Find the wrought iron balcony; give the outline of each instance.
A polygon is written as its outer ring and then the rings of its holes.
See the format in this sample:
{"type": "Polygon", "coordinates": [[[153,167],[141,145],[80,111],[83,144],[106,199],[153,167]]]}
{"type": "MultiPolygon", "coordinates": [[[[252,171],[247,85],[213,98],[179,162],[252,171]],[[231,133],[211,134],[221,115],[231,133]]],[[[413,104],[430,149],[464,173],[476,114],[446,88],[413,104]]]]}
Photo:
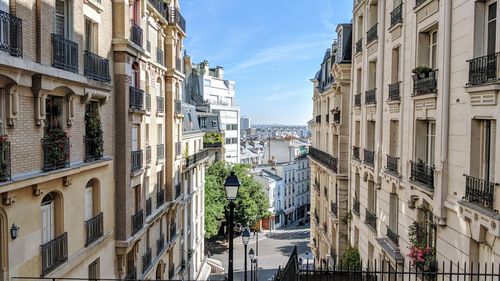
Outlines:
{"type": "Polygon", "coordinates": [[[151,95],[149,93],[145,93],[145,107],[146,111],[150,111],[151,109],[151,95]]]}
{"type": "Polygon", "coordinates": [[[337,109],[332,111],[333,113],[333,122],[337,124],[339,124],[341,121],[341,110],[339,109],[337,109]]]}
{"type": "Polygon", "coordinates": [[[428,0],[415,0],[415,8],[416,8],[428,0]]]}
{"type": "Polygon", "coordinates": [[[388,100],[391,101],[399,101],[400,99],[400,82],[396,82],[389,85],[389,96],[388,100]]]}
{"type": "Polygon", "coordinates": [[[353,213],[354,213],[359,216],[360,214],[360,204],[359,200],[358,200],[354,198],[353,199],[353,213]]]}
{"type": "Polygon", "coordinates": [[[52,40],[52,65],[53,67],[69,71],[74,73],[78,73],[78,44],[57,34],[51,34],[52,40]]]}
{"type": "Polygon", "coordinates": [[[151,156],[152,158],[151,146],[147,145],[149,146],[146,146],[146,164],[151,164],[151,156]]]}
{"type": "Polygon", "coordinates": [[[183,67],[182,66],[182,59],[178,57],[176,57],[176,61],[175,68],[177,71],[182,72],[183,67]]]}
{"type": "Polygon", "coordinates": [[[10,181],[11,179],[11,157],[10,142],[6,140],[6,136],[1,136],[0,138],[4,138],[4,139],[0,141],[0,182],[10,181]]]}
{"type": "Polygon", "coordinates": [[[158,64],[163,65],[164,65],[164,54],[163,50],[162,50],[159,48],[157,48],[156,56],[157,62],[158,64]]]}
{"type": "Polygon", "coordinates": [[[369,44],[375,40],[378,39],[378,23],[377,23],[371,27],[367,32],[367,44],[369,44]]]}
{"type": "Polygon", "coordinates": [[[179,100],[175,99],[174,102],[174,106],[175,114],[180,115],[182,114],[182,102],[179,100]]]}
{"type": "Polygon", "coordinates": [[[133,151],[131,152],[132,168],[131,166],[132,172],[140,170],[143,166],[142,162],[143,155],[143,151],[141,150],[136,150],[138,151],[133,151]]]}
{"type": "Polygon", "coordinates": [[[357,107],[361,107],[361,95],[363,94],[357,94],[355,95],[354,96],[354,106],[357,107]]]}
{"type": "Polygon", "coordinates": [[[84,137],[85,149],[85,157],[84,161],[87,162],[91,162],[95,161],[100,160],[103,158],[103,143],[102,136],[99,140],[99,138],[92,137],[92,138],[88,137],[84,137]]]}
{"type": "Polygon", "coordinates": [[[165,109],[165,101],[164,97],[158,96],[156,98],[157,112],[160,113],[164,113],[165,109]]]}
{"type": "Polygon", "coordinates": [[[336,217],[338,217],[338,207],[336,202],[331,202],[331,210],[332,214],[336,217]]]}
{"type": "Polygon", "coordinates": [[[110,82],[111,80],[109,69],[109,60],[105,58],[99,56],[86,50],[84,52],[84,75],[90,79],[102,82],[110,82]]]}
{"type": "Polygon", "coordinates": [[[436,93],[437,89],[437,70],[434,70],[429,72],[427,76],[412,75],[414,83],[413,88],[413,93],[412,95],[414,96],[431,93],[436,93]]]}
{"type": "Polygon", "coordinates": [[[164,204],[165,200],[165,189],[161,188],[163,189],[159,190],[156,194],[156,198],[157,208],[158,208],[162,205],[164,204]]]}
{"type": "Polygon", "coordinates": [[[362,52],[363,46],[363,38],[362,38],[358,40],[355,45],[355,54],[357,54],[361,52],[362,52]]]}
{"type": "Polygon", "coordinates": [[[354,160],[358,160],[359,161],[361,160],[360,155],[360,147],[356,146],[353,146],[352,148],[353,154],[352,156],[354,160]]]}
{"type": "Polygon", "coordinates": [[[388,225],[387,227],[387,231],[386,236],[397,246],[399,246],[399,236],[396,231],[391,230],[391,229],[388,225]]]}
{"type": "Polygon", "coordinates": [[[467,175],[463,174],[466,178],[466,184],[464,200],[465,199],[470,202],[489,209],[494,210],[494,199],[495,197],[494,192],[497,184],[484,180],[467,175]]]}
{"type": "Polygon", "coordinates": [[[165,236],[162,234],[160,234],[160,238],[158,239],[157,239],[156,243],[157,255],[158,257],[163,249],[164,249],[165,245],[165,236]]]}
{"type": "Polygon", "coordinates": [[[179,156],[181,153],[181,142],[176,142],[175,145],[175,150],[176,156],[179,156]]]}
{"type": "Polygon", "coordinates": [[[142,257],[142,266],[143,274],[151,265],[152,257],[152,253],[151,248],[147,248],[146,252],[145,253],[142,257]]]}
{"type": "Polygon", "coordinates": [[[141,228],[142,230],[144,219],[143,214],[143,210],[141,209],[135,214],[131,216],[132,224],[132,235],[136,234],[141,228]]]}
{"type": "Polygon", "coordinates": [[[135,110],[144,110],[144,95],[145,95],[144,91],[139,89],[132,86],[129,87],[130,101],[130,109],[135,110]]]}
{"type": "Polygon", "coordinates": [[[398,167],[399,157],[394,157],[387,154],[387,164],[386,169],[391,172],[393,172],[397,174],[399,174],[398,167]]]}
{"type": "Polygon", "coordinates": [[[169,229],[170,231],[169,235],[170,233],[170,242],[174,240],[177,234],[177,230],[176,223],[174,223],[172,224],[171,225],[169,229]]]}
{"type": "Polygon", "coordinates": [[[309,147],[309,153],[310,157],[324,165],[335,173],[337,173],[338,169],[337,165],[338,161],[337,158],[334,157],[327,153],[313,147],[309,147]]]}
{"type": "Polygon", "coordinates": [[[176,200],[178,198],[182,195],[182,190],[181,183],[177,183],[175,186],[175,196],[176,200]]]}
{"type": "Polygon", "coordinates": [[[43,167],[43,171],[51,171],[55,170],[69,167],[70,163],[70,141],[68,137],[64,137],[57,140],[52,140],[48,138],[42,140],[44,158],[43,167]]]}
{"type": "Polygon", "coordinates": [[[377,230],[377,219],[376,214],[371,212],[367,209],[366,208],[365,215],[365,222],[372,230],[372,231],[376,232],[377,230]]]}
{"type": "Polygon", "coordinates": [[[421,161],[416,162],[412,161],[410,161],[411,165],[411,175],[410,180],[413,181],[419,182],[423,184],[427,187],[433,190],[434,188],[434,166],[428,165],[421,161]]]}
{"type": "Polygon", "coordinates": [[[365,104],[367,105],[372,104],[376,104],[376,89],[372,89],[365,92],[365,104]]]}
{"type": "Polygon", "coordinates": [[[321,115],[316,115],[316,123],[319,123],[320,125],[321,121],[321,115]]]}
{"type": "Polygon", "coordinates": [[[499,77],[498,70],[498,57],[500,53],[496,53],[472,59],[467,61],[469,64],[469,72],[468,85],[481,85],[486,83],[490,83],[498,81],[499,77]]]}
{"type": "Polygon", "coordinates": [[[192,165],[194,165],[201,161],[202,161],[208,157],[208,150],[205,150],[205,149],[187,157],[185,162],[185,166],[188,167],[192,165]]]}
{"type": "Polygon", "coordinates": [[[42,245],[41,244],[42,260],[42,276],[46,275],[55,269],[59,266],[65,263],[68,259],[68,239],[67,232],[66,232],[54,239],[42,245]]]}
{"type": "Polygon", "coordinates": [[[165,157],[165,145],[163,144],[158,144],[157,147],[157,160],[163,160],[165,157]]]}
{"type": "Polygon", "coordinates": [[[95,216],[95,217],[90,219],[90,220],[85,221],[86,239],[85,247],[86,245],[86,247],[94,242],[103,236],[103,214],[102,212],[95,216]]]}
{"type": "Polygon", "coordinates": [[[172,7],[170,11],[170,18],[169,23],[175,23],[185,34],[186,32],[186,22],[184,18],[180,12],[177,8],[172,7]]]}
{"type": "Polygon", "coordinates": [[[142,28],[133,21],[131,23],[131,41],[138,45],[142,47],[143,43],[143,32],[142,28]]]}
{"type": "Polygon", "coordinates": [[[403,21],[402,12],[403,14],[403,5],[402,3],[395,7],[391,13],[391,27],[393,27],[399,23],[402,23],[403,21]]]}
{"type": "Polygon", "coordinates": [[[146,201],[146,216],[149,216],[151,214],[152,210],[152,198],[148,198],[146,201]]]}
{"type": "Polygon", "coordinates": [[[202,144],[204,145],[204,148],[222,148],[222,142],[218,142],[216,143],[206,143],[202,144]]]}
{"type": "Polygon", "coordinates": [[[369,150],[367,149],[363,149],[364,155],[363,162],[368,165],[373,167],[374,165],[374,151],[369,150]]]}
{"type": "Polygon", "coordinates": [[[164,20],[168,22],[169,18],[169,10],[167,5],[161,0],[148,0],[148,1],[156,10],[164,19],[164,20]]]}
{"type": "Polygon", "coordinates": [[[11,14],[0,10],[0,30],[2,30],[2,33],[0,33],[0,50],[8,53],[12,56],[17,57],[23,57],[22,33],[23,29],[21,19],[11,14]]]}

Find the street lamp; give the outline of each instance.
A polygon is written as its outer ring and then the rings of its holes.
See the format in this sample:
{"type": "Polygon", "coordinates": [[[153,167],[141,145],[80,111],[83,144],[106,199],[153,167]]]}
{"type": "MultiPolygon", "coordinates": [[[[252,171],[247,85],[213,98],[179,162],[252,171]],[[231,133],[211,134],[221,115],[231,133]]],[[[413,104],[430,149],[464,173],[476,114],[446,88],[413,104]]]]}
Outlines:
{"type": "Polygon", "coordinates": [[[249,242],[250,236],[250,232],[248,228],[245,228],[242,234],[242,240],[244,247],[244,281],[247,281],[247,246],[249,242]]]}
{"type": "Polygon", "coordinates": [[[251,276],[250,281],[253,281],[254,280],[253,275],[253,261],[255,256],[253,248],[251,248],[248,255],[249,255],[251,263],[251,276]]]}
{"type": "Polygon", "coordinates": [[[233,220],[234,204],[233,202],[236,198],[238,194],[238,191],[240,184],[237,177],[234,172],[231,172],[229,176],[227,177],[224,185],[225,187],[227,200],[229,201],[229,207],[230,211],[229,218],[229,253],[228,274],[228,280],[233,281],[233,220]]]}

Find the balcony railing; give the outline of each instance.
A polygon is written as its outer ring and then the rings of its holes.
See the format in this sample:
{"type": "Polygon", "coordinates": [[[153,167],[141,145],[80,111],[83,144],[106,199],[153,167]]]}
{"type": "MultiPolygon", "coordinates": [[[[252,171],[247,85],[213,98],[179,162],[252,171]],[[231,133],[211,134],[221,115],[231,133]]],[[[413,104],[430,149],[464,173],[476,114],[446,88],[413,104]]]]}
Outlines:
{"type": "Polygon", "coordinates": [[[413,87],[413,96],[424,94],[432,93],[436,93],[437,89],[437,70],[432,70],[434,71],[429,72],[429,74],[425,76],[413,75],[414,86],[413,87]]]}
{"type": "Polygon", "coordinates": [[[170,242],[174,240],[177,234],[177,228],[175,223],[171,224],[169,231],[170,229],[170,242]]]}
{"type": "Polygon", "coordinates": [[[42,276],[44,276],[52,271],[59,266],[64,263],[68,260],[68,239],[67,232],[66,232],[54,239],[42,245],[41,244],[42,260],[42,276]]]}
{"type": "Polygon", "coordinates": [[[467,175],[463,175],[466,177],[466,186],[464,199],[470,202],[489,209],[494,209],[494,199],[495,197],[494,192],[497,184],[467,175]]]}
{"type": "Polygon", "coordinates": [[[135,110],[144,110],[144,91],[139,89],[132,86],[129,87],[130,97],[130,109],[135,110]]]}
{"type": "MultiPolygon", "coordinates": [[[[11,157],[10,142],[6,140],[2,140],[1,142],[0,140],[0,182],[3,182],[11,180],[11,157]]],[[[6,138],[6,135],[1,137],[6,138]]]]}
{"type": "Polygon", "coordinates": [[[133,235],[139,231],[141,228],[142,230],[144,220],[143,215],[143,210],[141,209],[135,214],[131,216],[132,224],[132,235],[133,235]]]}
{"type": "Polygon", "coordinates": [[[151,95],[149,93],[145,93],[145,107],[146,111],[150,111],[151,109],[151,95]]]}
{"type": "Polygon", "coordinates": [[[85,221],[86,238],[86,242],[85,246],[87,246],[91,244],[103,236],[103,214],[102,212],[95,216],[95,217],[90,219],[90,220],[85,221]]]}
{"type": "Polygon", "coordinates": [[[181,153],[181,142],[176,142],[175,145],[175,150],[176,156],[179,156],[181,153]]]}
{"type": "Polygon", "coordinates": [[[44,158],[43,167],[43,171],[51,171],[55,170],[69,167],[70,163],[70,142],[68,136],[57,140],[42,139],[44,158]]]}
{"type": "Polygon", "coordinates": [[[361,52],[362,52],[363,44],[363,38],[362,38],[358,40],[355,45],[355,54],[357,54],[361,52]]]}
{"type": "Polygon", "coordinates": [[[132,168],[131,166],[132,172],[142,169],[143,163],[142,165],[143,151],[141,150],[136,150],[138,151],[133,151],[131,152],[132,168]]]}
{"type": "Polygon", "coordinates": [[[156,243],[157,255],[158,257],[163,249],[164,249],[165,245],[165,236],[162,234],[160,234],[160,238],[158,239],[157,239],[156,243]]]}
{"type": "Polygon", "coordinates": [[[389,85],[389,96],[388,100],[391,101],[399,101],[400,99],[400,82],[396,82],[389,85]]]}
{"type": "Polygon", "coordinates": [[[205,143],[203,144],[204,148],[222,148],[222,142],[219,142],[215,143],[205,143]]]}
{"type": "Polygon", "coordinates": [[[337,165],[338,161],[337,158],[334,157],[329,154],[318,149],[313,147],[309,147],[309,153],[310,157],[324,165],[335,173],[337,173],[338,169],[337,165]]]}
{"type": "Polygon", "coordinates": [[[376,104],[376,89],[372,89],[365,92],[365,104],[376,104]]]}
{"type": "Polygon", "coordinates": [[[387,227],[387,231],[386,236],[397,246],[399,246],[399,236],[396,231],[391,230],[391,229],[388,225],[387,227]]]}
{"type": "Polygon", "coordinates": [[[184,18],[178,9],[172,7],[172,9],[170,11],[170,17],[171,15],[169,22],[171,23],[175,23],[185,34],[186,30],[186,22],[184,18]]]}
{"type": "Polygon", "coordinates": [[[369,150],[367,149],[363,149],[364,155],[363,161],[364,163],[373,167],[374,165],[374,151],[369,150]]]}
{"type": "Polygon", "coordinates": [[[164,5],[164,1],[160,0],[148,0],[148,1],[158,12],[164,19],[164,20],[168,22],[169,18],[169,12],[168,7],[165,3],[164,5]]]}
{"type": "Polygon", "coordinates": [[[337,124],[339,124],[341,121],[341,113],[340,109],[338,109],[333,111],[333,122],[337,124]]]}
{"type": "Polygon", "coordinates": [[[203,160],[208,157],[208,150],[202,150],[192,155],[191,155],[186,158],[186,162],[185,166],[188,167],[197,163],[203,160]]]}
{"type": "Polygon", "coordinates": [[[366,210],[365,218],[365,222],[372,230],[372,231],[376,232],[377,230],[377,219],[376,214],[371,212],[367,209],[366,210]]]}
{"type": "Polygon", "coordinates": [[[354,96],[354,106],[357,107],[361,107],[361,95],[363,94],[357,94],[355,95],[354,96]]]}
{"type": "Polygon", "coordinates": [[[109,60],[105,58],[99,56],[86,50],[84,52],[84,75],[90,79],[102,82],[110,82],[111,80],[109,69],[109,60]]]}
{"type": "Polygon", "coordinates": [[[360,147],[356,146],[353,146],[352,148],[353,154],[352,156],[354,160],[359,160],[357,161],[361,160],[360,157],[360,147]]]}
{"type": "Polygon", "coordinates": [[[125,280],[137,280],[137,269],[135,266],[130,269],[128,267],[127,270],[129,270],[127,274],[126,275],[125,280]]]}
{"type": "Polygon", "coordinates": [[[78,44],[57,34],[52,34],[52,65],[53,67],[69,71],[74,73],[78,73],[78,44]]]}
{"type": "Polygon", "coordinates": [[[142,257],[142,262],[143,268],[142,266],[143,273],[150,267],[152,259],[152,253],[151,248],[148,248],[145,253],[142,257]]]}
{"type": "Polygon", "coordinates": [[[131,41],[138,45],[142,47],[143,43],[143,31],[141,27],[134,22],[132,20],[131,27],[131,41]]]}
{"type": "Polygon", "coordinates": [[[378,23],[375,24],[375,25],[370,28],[367,32],[367,44],[368,44],[372,42],[378,38],[378,23]]]}
{"type": "Polygon", "coordinates": [[[174,102],[174,106],[175,114],[179,114],[178,115],[182,114],[182,102],[179,100],[175,99],[174,102]]]}
{"type": "Polygon", "coordinates": [[[480,85],[497,81],[499,77],[498,72],[498,57],[500,53],[496,53],[472,59],[467,61],[469,64],[469,74],[468,85],[480,85]]]}
{"type": "Polygon", "coordinates": [[[8,53],[12,56],[17,57],[23,57],[22,33],[23,29],[21,19],[4,11],[0,11],[0,30],[2,31],[0,34],[0,50],[8,53]]]}
{"type": "Polygon", "coordinates": [[[428,165],[423,162],[420,161],[416,162],[410,161],[411,165],[411,175],[410,180],[422,183],[423,184],[427,187],[431,189],[434,189],[434,166],[428,165]]]}
{"type": "Polygon", "coordinates": [[[177,71],[182,72],[182,59],[178,57],[176,57],[176,61],[175,68],[177,71]]]}
{"type": "Polygon", "coordinates": [[[175,186],[175,197],[176,199],[179,198],[182,193],[181,183],[177,183],[175,186]]]}
{"type": "Polygon", "coordinates": [[[316,115],[316,123],[321,123],[321,115],[316,115]]]}
{"type": "Polygon", "coordinates": [[[96,138],[84,137],[85,149],[85,157],[84,161],[87,162],[91,162],[95,161],[100,160],[103,158],[103,145],[102,136],[101,139],[96,138]]]}
{"type": "Polygon", "coordinates": [[[403,5],[402,3],[395,7],[391,13],[391,27],[393,27],[399,23],[402,23],[403,21],[402,12],[403,14],[403,5]]]}
{"type": "Polygon", "coordinates": [[[146,216],[149,216],[151,214],[152,210],[152,198],[148,198],[146,201],[146,216]]]}
{"type": "Polygon", "coordinates": [[[151,146],[147,145],[149,146],[146,146],[146,164],[151,164],[151,156],[152,158],[151,146]]]}
{"type": "Polygon", "coordinates": [[[158,96],[156,97],[157,111],[159,113],[164,113],[165,109],[165,101],[164,97],[158,96]]]}
{"type": "Polygon", "coordinates": [[[353,199],[353,213],[354,213],[359,216],[360,212],[360,204],[359,200],[358,200],[354,198],[353,199]]]}
{"type": "Polygon", "coordinates": [[[331,209],[332,215],[333,213],[335,217],[338,217],[338,206],[336,202],[331,202],[331,209]]]}
{"type": "Polygon", "coordinates": [[[157,208],[158,208],[162,205],[164,204],[165,200],[165,189],[163,189],[159,190],[156,194],[156,198],[157,208]]]}
{"type": "Polygon", "coordinates": [[[165,157],[165,145],[163,144],[158,144],[157,147],[157,160],[163,160],[165,157]]]}
{"type": "Polygon", "coordinates": [[[415,0],[415,8],[416,8],[428,0],[415,0]]]}
{"type": "Polygon", "coordinates": [[[388,171],[393,172],[399,175],[398,168],[399,157],[395,157],[388,155],[387,156],[387,165],[386,167],[388,171]]]}
{"type": "Polygon", "coordinates": [[[164,54],[163,50],[162,50],[159,48],[157,48],[156,56],[157,62],[158,64],[163,65],[164,65],[164,54]]]}

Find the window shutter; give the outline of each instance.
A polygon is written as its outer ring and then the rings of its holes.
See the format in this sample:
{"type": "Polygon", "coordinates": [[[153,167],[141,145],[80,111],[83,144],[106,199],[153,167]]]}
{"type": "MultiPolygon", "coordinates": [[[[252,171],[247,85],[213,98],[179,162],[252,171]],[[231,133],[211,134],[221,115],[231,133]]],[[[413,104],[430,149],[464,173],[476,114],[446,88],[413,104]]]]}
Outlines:
{"type": "Polygon", "coordinates": [[[489,164],[490,171],[489,173],[490,177],[490,181],[494,182],[495,178],[495,173],[494,175],[495,167],[495,163],[496,143],[496,133],[497,135],[496,128],[496,120],[492,120],[491,123],[491,128],[490,151],[490,166],[489,164]]]}
{"type": "Polygon", "coordinates": [[[485,6],[484,2],[478,1],[475,2],[474,21],[474,57],[478,57],[483,55],[485,50],[484,51],[484,47],[483,42],[485,42],[484,38],[485,18],[485,6]]]}
{"type": "Polygon", "coordinates": [[[66,13],[65,15],[66,9],[66,2],[61,0],[56,0],[55,7],[55,33],[62,36],[65,36],[65,29],[66,13]]]}
{"type": "Polygon", "coordinates": [[[85,203],[85,211],[84,213],[85,217],[85,221],[86,221],[90,220],[93,216],[93,191],[91,186],[85,188],[85,199],[84,197],[85,203]]]}

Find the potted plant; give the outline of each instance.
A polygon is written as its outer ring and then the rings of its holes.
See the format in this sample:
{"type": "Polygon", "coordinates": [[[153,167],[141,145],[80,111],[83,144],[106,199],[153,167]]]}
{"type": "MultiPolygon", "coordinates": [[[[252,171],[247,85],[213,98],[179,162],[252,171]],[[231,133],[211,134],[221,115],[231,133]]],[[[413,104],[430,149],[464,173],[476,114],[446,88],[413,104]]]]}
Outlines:
{"type": "Polygon", "coordinates": [[[85,155],[88,157],[94,158],[98,158],[102,157],[103,153],[103,134],[101,121],[98,112],[94,112],[86,114],[85,118],[86,126],[86,135],[85,137],[87,142],[86,145],[88,145],[90,149],[89,152],[92,155],[85,155]]]}
{"type": "Polygon", "coordinates": [[[435,257],[435,248],[428,244],[427,237],[427,232],[424,226],[419,222],[415,221],[412,225],[410,225],[408,234],[410,243],[408,257],[410,258],[411,264],[424,271],[429,271],[433,270],[436,262],[435,257]]]}
{"type": "Polygon", "coordinates": [[[45,153],[45,162],[47,169],[51,169],[58,168],[62,166],[65,166],[69,156],[67,150],[67,146],[69,146],[67,133],[61,128],[57,126],[52,127],[47,127],[45,131],[44,137],[45,153]]]}
{"type": "Polygon", "coordinates": [[[412,72],[414,75],[414,79],[417,78],[421,79],[424,78],[428,78],[430,73],[434,70],[426,65],[421,65],[416,67],[412,70],[412,72]]]}

